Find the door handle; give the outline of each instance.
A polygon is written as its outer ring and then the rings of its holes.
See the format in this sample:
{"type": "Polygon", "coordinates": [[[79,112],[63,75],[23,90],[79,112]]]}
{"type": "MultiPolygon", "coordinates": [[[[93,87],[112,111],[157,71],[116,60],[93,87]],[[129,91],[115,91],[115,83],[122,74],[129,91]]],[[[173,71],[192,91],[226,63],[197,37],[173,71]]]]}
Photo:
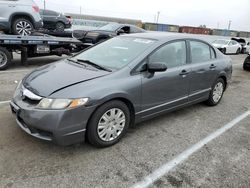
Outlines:
{"type": "Polygon", "coordinates": [[[212,64],[210,65],[210,69],[212,69],[216,68],[216,65],[212,64]]]}
{"type": "Polygon", "coordinates": [[[181,76],[185,76],[190,73],[184,69],[184,70],[181,71],[179,75],[181,76]]]}

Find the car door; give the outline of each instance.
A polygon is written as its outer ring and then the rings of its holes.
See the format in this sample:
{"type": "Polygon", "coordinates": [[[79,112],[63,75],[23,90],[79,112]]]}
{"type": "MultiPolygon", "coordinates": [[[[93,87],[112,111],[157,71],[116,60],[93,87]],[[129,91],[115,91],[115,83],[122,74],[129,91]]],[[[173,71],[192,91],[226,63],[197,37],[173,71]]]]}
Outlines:
{"type": "Polygon", "coordinates": [[[219,61],[217,60],[215,50],[208,44],[204,42],[197,40],[191,40],[189,41],[190,51],[191,72],[190,75],[190,83],[189,100],[192,101],[201,100],[205,98],[209,95],[211,88],[216,79],[219,72],[218,69],[219,65],[219,61]]]}
{"type": "Polygon", "coordinates": [[[189,78],[189,74],[188,74],[191,70],[187,62],[186,41],[175,41],[166,44],[161,47],[154,52],[147,58],[146,63],[154,63],[161,62],[167,65],[167,70],[164,72],[160,72],[150,73],[146,71],[142,72],[142,99],[141,112],[140,112],[142,119],[152,115],[171,109],[175,107],[180,106],[188,102],[189,78]]]}

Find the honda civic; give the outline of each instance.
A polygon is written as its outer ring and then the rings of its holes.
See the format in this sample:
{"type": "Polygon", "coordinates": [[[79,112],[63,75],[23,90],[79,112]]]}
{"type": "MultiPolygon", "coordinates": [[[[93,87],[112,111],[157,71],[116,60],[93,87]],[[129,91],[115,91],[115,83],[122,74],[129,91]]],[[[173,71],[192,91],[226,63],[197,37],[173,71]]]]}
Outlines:
{"type": "Polygon", "coordinates": [[[210,44],[202,40],[188,37],[184,35],[161,33],[138,33],[140,34],[122,35],[91,47],[72,57],[38,68],[26,76],[17,87],[10,105],[12,110],[15,115],[17,123],[23,131],[37,138],[54,142],[61,145],[68,145],[81,142],[85,140],[97,147],[106,147],[117,143],[125,134],[130,126],[165,113],[197,103],[204,102],[211,106],[217,105],[221,100],[232,75],[232,63],[230,58],[224,55],[210,44]]]}

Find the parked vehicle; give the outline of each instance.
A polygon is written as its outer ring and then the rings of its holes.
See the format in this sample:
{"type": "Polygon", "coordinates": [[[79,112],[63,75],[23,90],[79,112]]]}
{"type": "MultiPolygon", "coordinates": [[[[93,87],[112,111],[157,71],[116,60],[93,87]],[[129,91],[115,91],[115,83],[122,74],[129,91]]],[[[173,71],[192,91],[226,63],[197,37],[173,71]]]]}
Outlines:
{"type": "Polygon", "coordinates": [[[34,29],[38,29],[42,27],[43,23],[41,17],[39,13],[39,7],[35,4],[33,0],[0,0],[0,30],[4,30],[5,32],[12,33],[18,35],[30,35],[33,31],[34,29]]]}
{"type": "Polygon", "coordinates": [[[129,126],[176,109],[204,101],[211,106],[217,105],[221,100],[232,74],[232,66],[231,59],[220,52],[205,41],[178,35],[172,35],[164,33],[139,33],[141,34],[124,35],[116,37],[89,48],[71,58],[38,68],[26,76],[18,85],[11,103],[11,108],[20,127],[28,134],[41,139],[55,142],[59,144],[67,145],[83,141],[86,137],[91,144],[98,147],[106,147],[117,143],[125,134],[129,126]]]}
{"type": "Polygon", "coordinates": [[[221,51],[222,53],[227,54],[239,54],[241,52],[242,48],[241,44],[240,44],[234,40],[233,40],[220,39],[216,40],[212,43],[214,47],[215,47],[221,51]]]}
{"type": "Polygon", "coordinates": [[[0,70],[5,70],[11,65],[13,57],[13,52],[20,51],[21,53],[21,64],[27,65],[27,59],[31,57],[45,56],[56,55],[60,56],[64,54],[67,55],[81,51],[85,46],[78,40],[71,38],[56,37],[52,36],[36,35],[28,36],[10,35],[0,34],[0,70]]]}
{"type": "Polygon", "coordinates": [[[102,41],[104,41],[111,38],[122,34],[141,33],[145,32],[146,31],[142,29],[133,25],[125,24],[111,23],[104,26],[99,28],[99,29],[87,31],[81,30],[77,30],[73,31],[73,37],[79,40],[88,45],[92,45],[102,41]]]}
{"type": "Polygon", "coordinates": [[[243,64],[243,69],[246,70],[250,71],[250,51],[249,54],[247,58],[245,60],[243,64]]]}
{"type": "Polygon", "coordinates": [[[54,30],[62,32],[65,30],[63,29],[70,28],[72,25],[72,20],[70,16],[65,16],[64,14],[60,13],[54,11],[41,9],[40,12],[40,14],[43,20],[44,26],[44,28],[50,30],[54,30]]]}
{"type": "Polygon", "coordinates": [[[239,43],[240,45],[241,43],[242,48],[241,53],[245,54],[246,53],[250,52],[250,42],[248,42],[243,38],[231,38],[231,40],[233,40],[239,43]]]}

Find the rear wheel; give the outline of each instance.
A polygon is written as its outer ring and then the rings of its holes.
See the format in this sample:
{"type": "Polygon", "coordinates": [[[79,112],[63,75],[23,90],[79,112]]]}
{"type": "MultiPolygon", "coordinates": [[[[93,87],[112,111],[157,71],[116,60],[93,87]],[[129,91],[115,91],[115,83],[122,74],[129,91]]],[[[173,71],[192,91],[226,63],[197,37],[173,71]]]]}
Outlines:
{"type": "Polygon", "coordinates": [[[12,30],[13,34],[17,35],[21,35],[25,36],[27,35],[31,35],[34,29],[34,28],[33,24],[27,19],[25,18],[17,18],[19,19],[15,19],[12,25],[12,30]]]}
{"type": "Polygon", "coordinates": [[[4,70],[8,68],[8,67],[11,62],[11,54],[6,48],[0,47],[0,70],[4,70]]]}
{"type": "Polygon", "coordinates": [[[116,144],[125,134],[129,126],[130,120],[130,113],[128,108],[127,105],[120,101],[116,100],[115,100],[107,103],[106,103],[97,109],[90,120],[87,130],[87,137],[89,142],[93,145],[97,147],[107,147],[116,144]]]}
{"type": "Polygon", "coordinates": [[[63,32],[65,28],[65,25],[61,22],[57,22],[56,25],[56,31],[63,32]]]}
{"type": "Polygon", "coordinates": [[[206,101],[207,105],[211,106],[215,106],[215,105],[219,104],[219,103],[221,100],[223,96],[225,88],[226,84],[225,86],[225,81],[221,78],[217,79],[217,80],[213,86],[209,96],[209,99],[206,101]]]}

